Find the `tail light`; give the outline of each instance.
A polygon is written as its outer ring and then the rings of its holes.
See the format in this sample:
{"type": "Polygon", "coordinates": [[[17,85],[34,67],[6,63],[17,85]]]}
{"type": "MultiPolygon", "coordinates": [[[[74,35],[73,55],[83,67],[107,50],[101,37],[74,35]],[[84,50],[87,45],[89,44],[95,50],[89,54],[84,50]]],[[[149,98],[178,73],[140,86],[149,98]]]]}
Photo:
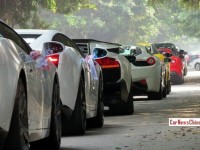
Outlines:
{"type": "Polygon", "coordinates": [[[56,67],[58,67],[59,59],[59,54],[55,54],[51,55],[48,55],[47,58],[48,59],[53,63],[54,63],[56,67]]]}
{"type": "Polygon", "coordinates": [[[155,60],[153,57],[149,57],[147,60],[147,63],[150,65],[154,65],[156,61],[155,60]]]}
{"type": "Polygon", "coordinates": [[[119,62],[115,59],[114,58],[104,57],[105,58],[97,59],[96,60],[96,61],[101,67],[105,69],[112,68],[119,68],[120,66],[119,62]]]}

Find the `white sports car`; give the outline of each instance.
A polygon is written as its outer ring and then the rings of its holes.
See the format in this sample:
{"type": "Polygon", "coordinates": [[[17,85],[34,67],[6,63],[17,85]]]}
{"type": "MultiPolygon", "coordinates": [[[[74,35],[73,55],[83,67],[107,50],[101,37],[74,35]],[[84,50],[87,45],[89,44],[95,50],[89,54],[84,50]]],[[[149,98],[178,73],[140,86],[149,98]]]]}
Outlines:
{"type": "Polygon", "coordinates": [[[191,62],[190,61],[190,66],[195,69],[195,70],[200,71],[200,58],[199,58],[197,59],[196,59],[191,62]]]}
{"type": "Polygon", "coordinates": [[[121,45],[115,43],[111,43],[89,39],[73,39],[82,51],[86,54],[92,54],[91,50],[97,47],[103,48],[107,50],[108,52],[107,56],[103,58],[95,60],[101,65],[103,73],[104,91],[104,105],[109,107],[109,110],[114,113],[127,114],[132,114],[134,111],[134,106],[132,93],[131,78],[131,65],[129,61],[123,56],[119,55],[120,47],[121,45]]]}
{"type": "Polygon", "coordinates": [[[149,99],[162,99],[163,95],[163,90],[165,86],[164,82],[165,78],[164,63],[160,61],[157,57],[150,53],[150,51],[146,49],[141,47],[131,46],[123,46],[124,50],[120,53],[129,59],[132,55],[136,56],[136,60],[131,66],[132,77],[132,81],[134,85],[134,94],[136,95],[140,94],[144,94],[144,93],[148,95],[149,99]]]}
{"type": "Polygon", "coordinates": [[[60,46],[64,45],[64,50],[60,51],[59,48],[47,50],[46,53],[51,61],[57,66],[58,70],[58,75],[61,81],[60,84],[60,94],[62,105],[62,127],[64,135],[69,134],[85,134],[86,124],[90,127],[102,127],[104,122],[102,95],[103,87],[102,74],[101,67],[94,61],[88,56],[86,57],[79,49],[74,42],[65,35],[57,31],[49,30],[16,30],[25,40],[31,39],[30,45],[33,49],[37,50],[42,51],[42,47],[45,42],[54,41],[54,44],[60,45],[60,46]]]}
{"type": "Polygon", "coordinates": [[[0,149],[11,150],[19,150],[37,149],[43,147],[43,146],[48,149],[52,148],[58,150],[60,146],[61,132],[61,116],[60,105],[59,86],[60,84],[55,65],[40,55],[36,56],[27,43],[11,28],[4,23],[0,21],[0,78],[1,76],[0,85],[0,149]],[[40,64],[37,60],[44,60],[45,64],[40,64]]]}

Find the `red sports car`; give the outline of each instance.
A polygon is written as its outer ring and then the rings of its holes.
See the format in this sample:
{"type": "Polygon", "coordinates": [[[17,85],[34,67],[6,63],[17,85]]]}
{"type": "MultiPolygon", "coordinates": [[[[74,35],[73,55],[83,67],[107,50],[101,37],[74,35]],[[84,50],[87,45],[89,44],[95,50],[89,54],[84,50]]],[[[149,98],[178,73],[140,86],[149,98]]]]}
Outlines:
{"type": "Polygon", "coordinates": [[[185,65],[184,64],[184,55],[182,55],[182,50],[179,52],[176,48],[174,44],[168,43],[156,43],[152,45],[161,53],[165,55],[166,53],[169,58],[169,56],[171,57],[170,68],[171,76],[171,80],[173,84],[183,84],[184,82],[184,76],[186,75],[186,71],[187,69],[185,65]]]}

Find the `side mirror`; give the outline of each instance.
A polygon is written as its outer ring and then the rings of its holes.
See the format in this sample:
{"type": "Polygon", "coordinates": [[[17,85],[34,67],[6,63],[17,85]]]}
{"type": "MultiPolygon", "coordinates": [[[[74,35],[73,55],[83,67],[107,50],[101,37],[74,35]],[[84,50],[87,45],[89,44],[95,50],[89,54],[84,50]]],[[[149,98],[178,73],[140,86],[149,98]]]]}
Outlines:
{"type": "Polygon", "coordinates": [[[47,55],[49,55],[59,53],[63,51],[65,46],[61,43],[59,42],[47,42],[43,44],[43,47],[42,54],[47,55]]]}
{"type": "Polygon", "coordinates": [[[164,57],[164,62],[167,63],[171,62],[171,58],[166,57],[165,59],[164,57]]]}
{"type": "Polygon", "coordinates": [[[92,54],[94,59],[102,58],[106,56],[107,56],[108,53],[106,49],[100,48],[95,48],[94,47],[93,52],[92,54]]]}

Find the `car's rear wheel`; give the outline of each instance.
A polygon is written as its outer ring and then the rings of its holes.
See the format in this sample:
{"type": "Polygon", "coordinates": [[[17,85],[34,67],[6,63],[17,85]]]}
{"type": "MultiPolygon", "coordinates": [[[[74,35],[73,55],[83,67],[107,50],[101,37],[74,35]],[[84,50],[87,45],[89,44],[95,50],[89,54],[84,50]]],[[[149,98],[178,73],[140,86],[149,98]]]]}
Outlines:
{"type": "Polygon", "coordinates": [[[123,102],[115,104],[110,105],[109,108],[110,112],[113,114],[119,114],[126,115],[130,115],[134,113],[134,108],[133,93],[133,88],[132,86],[128,97],[127,102],[123,102]]]}
{"type": "Polygon", "coordinates": [[[165,80],[164,83],[163,96],[163,98],[166,98],[167,94],[167,84],[166,77],[163,79],[165,80]]]}
{"type": "Polygon", "coordinates": [[[30,145],[29,144],[28,126],[28,122],[27,103],[27,97],[24,83],[23,83],[22,79],[19,79],[16,92],[14,108],[13,112],[12,117],[10,128],[8,135],[7,141],[6,141],[4,149],[7,150],[29,150],[30,145]]]}
{"type": "Polygon", "coordinates": [[[122,108],[123,114],[130,115],[134,113],[134,105],[133,96],[131,97],[129,97],[128,102],[124,104],[123,104],[122,108]]]}
{"type": "Polygon", "coordinates": [[[167,87],[166,86],[168,85],[166,85],[163,90],[163,98],[166,98],[167,94],[167,87]]]}
{"type": "Polygon", "coordinates": [[[61,138],[61,109],[60,92],[59,84],[56,81],[54,84],[53,96],[52,105],[51,119],[50,132],[50,136],[48,138],[48,143],[49,149],[58,150],[60,148],[61,138]]]}
{"type": "Polygon", "coordinates": [[[125,102],[118,104],[114,104],[109,106],[109,110],[111,114],[115,114],[119,115],[117,114],[122,115],[129,115],[133,114],[134,110],[134,102],[132,98],[132,100],[130,99],[129,98],[128,102],[125,103],[125,102]]]}
{"type": "Polygon", "coordinates": [[[160,82],[160,87],[159,92],[148,92],[148,99],[153,100],[162,100],[163,96],[162,82],[161,80],[160,82]]]}
{"type": "Polygon", "coordinates": [[[195,64],[195,69],[198,71],[200,71],[200,63],[196,63],[198,64],[195,64]]]}
{"type": "Polygon", "coordinates": [[[64,135],[83,135],[85,133],[86,127],[86,110],[85,93],[85,86],[82,76],[80,79],[78,93],[77,97],[76,102],[75,108],[70,120],[69,124],[65,130],[64,128],[64,135]]]}
{"type": "Polygon", "coordinates": [[[99,86],[98,99],[97,114],[94,118],[91,118],[87,120],[87,127],[92,128],[101,128],[103,126],[104,122],[104,106],[103,102],[102,98],[103,99],[102,95],[103,93],[102,82],[100,79],[99,86]]]}
{"type": "Polygon", "coordinates": [[[167,87],[167,94],[170,94],[171,90],[171,81],[170,80],[166,81],[168,82],[167,87]]]}
{"type": "Polygon", "coordinates": [[[176,84],[183,84],[184,82],[184,76],[182,74],[181,77],[180,77],[173,83],[176,84]]]}
{"type": "Polygon", "coordinates": [[[31,150],[45,149],[54,150],[59,150],[61,141],[61,107],[60,109],[61,105],[60,96],[59,83],[55,80],[53,88],[52,103],[51,115],[50,132],[49,137],[46,138],[38,141],[34,142],[31,143],[31,150]]]}
{"type": "Polygon", "coordinates": [[[186,76],[188,71],[187,70],[186,66],[184,69],[184,76],[186,76]]]}

